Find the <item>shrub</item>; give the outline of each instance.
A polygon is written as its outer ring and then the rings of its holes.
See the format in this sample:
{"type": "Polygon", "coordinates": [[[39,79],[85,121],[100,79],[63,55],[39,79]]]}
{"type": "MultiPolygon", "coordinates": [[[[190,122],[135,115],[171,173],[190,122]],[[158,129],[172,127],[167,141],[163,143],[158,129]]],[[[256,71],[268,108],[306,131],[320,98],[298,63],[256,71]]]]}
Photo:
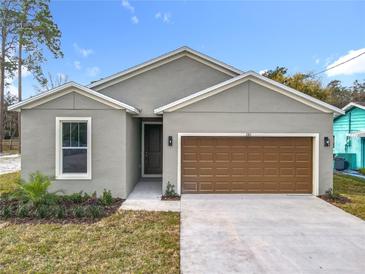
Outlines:
{"type": "Polygon", "coordinates": [[[5,218],[10,218],[12,215],[12,210],[10,206],[4,206],[0,212],[0,216],[4,217],[5,218]]]}
{"type": "Polygon", "coordinates": [[[78,206],[74,208],[73,207],[73,212],[75,217],[80,218],[84,217],[85,215],[85,211],[83,207],[79,206],[78,206]]]}
{"type": "Polygon", "coordinates": [[[111,205],[113,202],[113,198],[110,190],[107,191],[105,188],[100,199],[103,205],[111,205]]]}
{"type": "Polygon", "coordinates": [[[27,205],[23,204],[24,205],[19,205],[18,210],[17,208],[16,216],[22,218],[28,217],[29,215],[29,207],[27,205]]]}
{"type": "Polygon", "coordinates": [[[81,192],[75,193],[72,194],[67,196],[68,199],[74,203],[79,204],[83,202],[84,200],[82,193],[83,193],[82,190],[81,192]]]}
{"type": "Polygon", "coordinates": [[[92,205],[87,208],[87,212],[88,216],[89,216],[95,219],[95,218],[99,218],[103,216],[104,214],[102,207],[93,205],[92,205]]]}
{"type": "Polygon", "coordinates": [[[36,210],[35,214],[37,218],[44,219],[42,218],[47,218],[50,212],[49,211],[49,206],[45,205],[41,205],[37,207],[36,210]]]}
{"type": "Polygon", "coordinates": [[[174,189],[174,185],[172,185],[169,181],[166,187],[165,194],[165,196],[169,197],[173,197],[177,196],[177,194],[174,189]]]}
{"type": "Polygon", "coordinates": [[[18,196],[26,201],[30,201],[36,206],[43,204],[53,204],[57,200],[57,196],[53,193],[48,193],[48,189],[51,184],[51,181],[49,177],[41,174],[39,171],[30,175],[30,180],[27,182],[19,182],[20,189],[20,193],[18,193],[18,196]]]}
{"type": "Polygon", "coordinates": [[[62,206],[57,206],[56,208],[55,206],[54,213],[55,217],[59,219],[61,219],[65,218],[66,214],[66,211],[64,207],[62,206]]]}
{"type": "Polygon", "coordinates": [[[360,173],[364,175],[365,175],[365,168],[361,168],[357,171],[360,173]]]}

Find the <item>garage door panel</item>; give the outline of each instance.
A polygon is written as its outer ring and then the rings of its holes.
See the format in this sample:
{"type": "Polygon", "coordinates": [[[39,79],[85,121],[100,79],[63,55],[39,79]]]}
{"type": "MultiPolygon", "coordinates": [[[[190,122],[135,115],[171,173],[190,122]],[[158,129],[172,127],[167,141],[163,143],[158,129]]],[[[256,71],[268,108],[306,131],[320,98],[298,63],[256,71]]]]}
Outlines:
{"type": "Polygon", "coordinates": [[[312,193],[312,138],[296,138],[248,137],[184,137],[182,139],[181,173],[182,193],[302,193],[312,193]]]}

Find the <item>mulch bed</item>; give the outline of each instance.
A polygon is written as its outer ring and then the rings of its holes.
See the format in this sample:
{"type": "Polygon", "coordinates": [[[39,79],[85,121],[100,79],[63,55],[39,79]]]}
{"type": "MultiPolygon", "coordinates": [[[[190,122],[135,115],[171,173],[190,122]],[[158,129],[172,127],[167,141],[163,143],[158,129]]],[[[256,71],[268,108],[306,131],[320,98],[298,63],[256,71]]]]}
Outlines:
{"type": "MultiPolygon", "coordinates": [[[[88,224],[97,222],[101,219],[105,217],[109,216],[118,211],[120,207],[125,200],[118,198],[114,198],[113,203],[107,206],[105,205],[100,205],[97,200],[90,199],[81,203],[74,203],[70,201],[64,200],[60,203],[56,204],[65,208],[65,216],[62,218],[58,218],[55,216],[48,216],[44,218],[39,218],[34,216],[30,217],[11,217],[5,218],[2,216],[0,216],[0,223],[5,221],[10,224],[79,224],[84,223],[88,224]],[[79,207],[83,207],[84,209],[88,206],[93,206],[91,205],[96,205],[102,208],[103,212],[101,217],[96,218],[90,217],[92,216],[77,217],[72,214],[72,208],[79,207]]],[[[14,206],[14,208],[18,205],[19,201],[0,200],[0,209],[5,206],[14,206]]],[[[52,206],[49,207],[52,208],[52,206]]]]}
{"type": "Polygon", "coordinates": [[[331,197],[327,195],[319,195],[319,199],[320,198],[330,203],[335,204],[333,203],[338,203],[342,204],[351,203],[351,199],[348,198],[344,196],[340,195],[336,195],[336,197],[331,197]]]}
{"type": "Polygon", "coordinates": [[[179,201],[181,197],[179,196],[167,196],[163,195],[161,198],[161,200],[170,201],[179,201]]]}

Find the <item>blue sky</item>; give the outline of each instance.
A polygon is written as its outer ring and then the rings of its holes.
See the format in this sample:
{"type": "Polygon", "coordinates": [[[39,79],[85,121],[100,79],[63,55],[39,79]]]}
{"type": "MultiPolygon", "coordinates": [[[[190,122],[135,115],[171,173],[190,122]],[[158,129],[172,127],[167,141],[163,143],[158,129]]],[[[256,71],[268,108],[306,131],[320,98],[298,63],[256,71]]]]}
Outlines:
{"type": "MultiPolygon", "coordinates": [[[[242,70],[254,70],[258,72],[278,66],[288,67],[290,72],[316,72],[365,50],[365,25],[364,21],[365,2],[357,1],[336,2],[320,1],[288,2],[262,1],[137,1],[115,0],[117,1],[52,1],[51,8],[55,21],[62,32],[62,48],[65,55],[63,59],[55,60],[50,57],[48,62],[44,65],[44,71],[56,75],[67,75],[69,79],[85,84],[140,63],[184,45],[188,46],[234,66],[242,70]]],[[[325,83],[334,79],[342,80],[348,86],[354,79],[365,80],[365,54],[362,57],[336,69],[329,74],[323,73],[321,77],[325,83]]],[[[36,83],[30,74],[24,78],[24,98],[36,94],[34,87],[36,83]]]]}

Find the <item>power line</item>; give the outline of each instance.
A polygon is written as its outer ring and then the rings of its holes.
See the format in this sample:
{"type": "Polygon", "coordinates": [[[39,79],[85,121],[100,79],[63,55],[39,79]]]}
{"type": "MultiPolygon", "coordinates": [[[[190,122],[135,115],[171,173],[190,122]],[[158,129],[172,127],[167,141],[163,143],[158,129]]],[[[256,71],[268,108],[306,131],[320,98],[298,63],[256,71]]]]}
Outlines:
{"type": "Polygon", "coordinates": [[[312,75],[315,76],[322,73],[337,67],[344,64],[349,62],[365,54],[365,51],[347,60],[333,66],[321,71],[314,74],[312,75]]]}

